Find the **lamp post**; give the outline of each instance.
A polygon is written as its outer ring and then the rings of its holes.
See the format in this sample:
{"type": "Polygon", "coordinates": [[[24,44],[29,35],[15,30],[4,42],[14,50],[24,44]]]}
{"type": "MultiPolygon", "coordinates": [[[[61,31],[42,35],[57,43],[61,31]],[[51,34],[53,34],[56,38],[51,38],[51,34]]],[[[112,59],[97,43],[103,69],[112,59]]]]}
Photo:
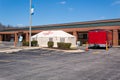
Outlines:
{"type": "Polygon", "coordinates": [[[30,17],[29,15],[30,20],[29,31],[29,47],[31,47],[31,32],[32,20],[31,10],[32,6],[32,0],[30,0],[30,17]]]}

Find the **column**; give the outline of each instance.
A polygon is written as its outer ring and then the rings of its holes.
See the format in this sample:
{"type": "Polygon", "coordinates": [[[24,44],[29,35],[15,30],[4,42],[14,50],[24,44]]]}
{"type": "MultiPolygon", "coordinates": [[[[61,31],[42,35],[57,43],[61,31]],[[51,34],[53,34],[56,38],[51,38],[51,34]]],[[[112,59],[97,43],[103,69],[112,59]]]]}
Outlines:
{"type": "Polygon", "coordinates": [[[0,43],[2,40],[2,34],[0,34],[0,43]]]}
{"type": "Polygon", "coordinates": [[[15,35],[14,46],[16,46],[18,42],[18,34],[16,32],[15,35]]]}
{"type": "Polygon", "coordinates": [[[78,36],[77,31],[74,31],[73,34],[76,38],[76,42],[78,40],[78,36]]]}
{"type": "Polygon", "coordinates": [[[113,30],[113,46],[118,46],[118,30],[113,30]]]}
{"type": "Polygon", "coordinates": [[[29,33],[25,33],[25,38],[27,43],[29,40],[29,33]]]}

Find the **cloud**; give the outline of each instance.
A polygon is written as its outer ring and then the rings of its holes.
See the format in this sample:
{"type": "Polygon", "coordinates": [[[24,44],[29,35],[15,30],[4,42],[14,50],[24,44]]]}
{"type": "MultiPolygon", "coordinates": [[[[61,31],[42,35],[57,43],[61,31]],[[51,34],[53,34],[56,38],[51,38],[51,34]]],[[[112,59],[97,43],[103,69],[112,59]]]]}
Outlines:
{"type": "Polygon", "coordinates": [[[101,16],[100,19],[104,19],[105,17],[106,16],[101,16]]]}
{"type": "Polygon", "coordinates": [[[120,0],[116,0],[118,1],[113,2],[112,5],[120,5],[120,0]]]}
{"type": "Polygon", "coordinates": [[[22,27],[24,25],[22,24],[17,24],[17,27],[22,27]]]}
{"type": "Polygon", "coordinates": [[[65,5],[67,2],[66,1],[63,1],[59,2],[59,4],[65,5]]]}

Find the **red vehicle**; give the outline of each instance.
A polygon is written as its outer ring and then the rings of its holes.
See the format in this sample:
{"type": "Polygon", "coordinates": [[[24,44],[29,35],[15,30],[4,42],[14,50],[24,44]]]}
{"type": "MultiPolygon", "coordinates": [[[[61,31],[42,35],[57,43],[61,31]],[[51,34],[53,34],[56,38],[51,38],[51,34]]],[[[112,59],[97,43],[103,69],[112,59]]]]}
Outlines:
{"type": "Polygon", "coordinates": [[[88,33],[88,41],[89,47],[106,47],[106,41],[108,45],[108,47],[112,47],[112,31],[105,30],[101,29],[97,29],[93,30],[90,30],[88,33]]]}

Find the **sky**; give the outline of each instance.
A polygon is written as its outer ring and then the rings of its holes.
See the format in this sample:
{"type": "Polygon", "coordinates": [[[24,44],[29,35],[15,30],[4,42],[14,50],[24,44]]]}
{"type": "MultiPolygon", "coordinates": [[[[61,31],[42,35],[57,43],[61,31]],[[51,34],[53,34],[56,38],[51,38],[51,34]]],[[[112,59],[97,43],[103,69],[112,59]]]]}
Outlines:
{"type": "MultiPolygon", "coordinates": [[[[34,5],[34,15],[32,15],[32,25],[35,26],[41,25],[56,24],[64,23],[77,22],[91,21],[98,20],[113,19],[120,18],[120,0],[32,0],[32,4],[34,5]]],[[[25,26],[29,26],[29,12],[30,0],[0,0],[0,23],[4,24],[5,25],[19,26],[20,27],[25,26]]]]}

